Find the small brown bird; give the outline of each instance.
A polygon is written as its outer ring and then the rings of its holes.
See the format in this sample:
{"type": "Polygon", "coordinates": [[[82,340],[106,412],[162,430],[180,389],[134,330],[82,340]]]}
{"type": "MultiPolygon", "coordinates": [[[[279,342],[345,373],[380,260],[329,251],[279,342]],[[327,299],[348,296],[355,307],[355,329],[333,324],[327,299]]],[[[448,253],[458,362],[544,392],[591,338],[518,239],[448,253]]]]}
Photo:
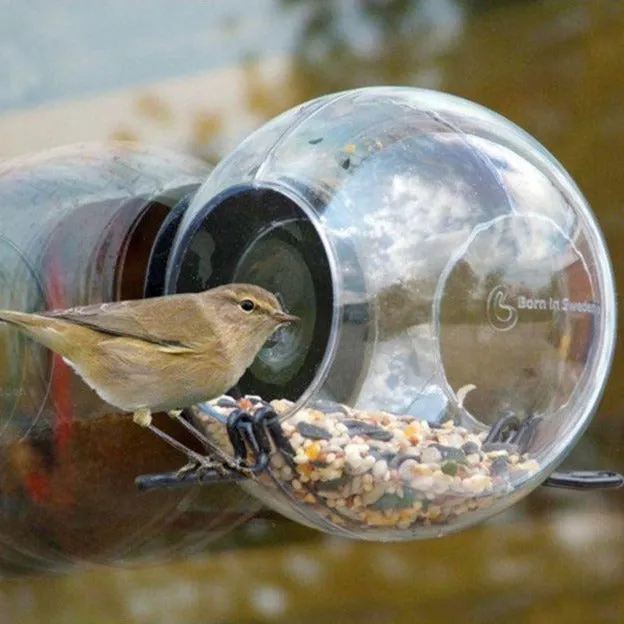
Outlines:
{"type": "Polygon", "coordinates": [[[229,284],[199,293],[170,295],[156,298],[99,304],[34,314],[0,309],[0,320],[15,326],[31,338],[59,354],[101,398],[118,409],[133,413],[134,422],[146,427],[151,426],[151,412],[178,410],[220,395],[236,384],[267,340],[281,324],[299,321],[298,317],[286,313],[274,295],[258,286],[246,284],[229,284]]]}

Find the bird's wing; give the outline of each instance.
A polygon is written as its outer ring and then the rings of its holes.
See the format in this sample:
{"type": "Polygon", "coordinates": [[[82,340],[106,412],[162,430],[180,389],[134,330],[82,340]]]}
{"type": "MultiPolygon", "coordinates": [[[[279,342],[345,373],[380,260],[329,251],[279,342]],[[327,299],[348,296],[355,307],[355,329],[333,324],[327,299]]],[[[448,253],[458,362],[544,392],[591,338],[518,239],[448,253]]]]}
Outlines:
{"type": "Polygon", "coordinates": [[[214,329],[197,297],[186,295],[173,295],[165,297],[98,304],[46,312],[40,315],[61,319],[113,336],[129,337],[170,348],[192,349],[197,342],[204,342],[214,335],[214,329]]]}

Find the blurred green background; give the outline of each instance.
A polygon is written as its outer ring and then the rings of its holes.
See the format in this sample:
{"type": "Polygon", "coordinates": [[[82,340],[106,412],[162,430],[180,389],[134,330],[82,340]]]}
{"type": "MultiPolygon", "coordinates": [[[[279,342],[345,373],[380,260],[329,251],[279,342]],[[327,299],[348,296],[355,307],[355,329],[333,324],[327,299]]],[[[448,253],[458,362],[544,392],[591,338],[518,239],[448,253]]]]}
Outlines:
{"type": "MultiPolygon", "coordinates": [[[[587,196],[607,237],[620,290],[624,279],[624,175],[624,3],[608,0],[278,0],[176,3],[170,0],[98,3],[0,1],[0,158],[81,140],[113,138],[132,139],[168,146],[216,162],[257,126],[291,106],[327,92],[368,85],[395,84],[429,87],[457,94],[494,109],[529,131],[562,161],[587,196]]],[[[267,514],[234,531],[196,558],[141,568],[97,568],[56,576],[34,576],[0,582],[0,623],[133,622],[178,623],[316,622],[323,617],[333,622],[613,622],[624,622],[624,492],[571,493],[543,489],[497,518],[471,531],[434,541],[399,544],[365,544],[327,537],[267,514]]],[[[613,369],[600,409],[588,433],[566,463],[566,467],[624,470],[624,351],[619,344],[613,369]]]]}

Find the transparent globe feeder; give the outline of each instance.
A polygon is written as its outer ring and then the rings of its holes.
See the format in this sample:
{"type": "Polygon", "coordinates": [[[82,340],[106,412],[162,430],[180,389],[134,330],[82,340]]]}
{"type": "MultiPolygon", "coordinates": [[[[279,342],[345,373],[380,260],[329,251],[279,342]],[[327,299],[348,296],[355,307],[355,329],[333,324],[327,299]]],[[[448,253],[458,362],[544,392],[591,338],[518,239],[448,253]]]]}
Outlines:
{"type": "Polygon", "coordinates": [[[589,424],[606,380],[614,347],[616,314],[613,278],[605,244],[589,206],[570,176],[542,146],[512,123],[485,108],[450,95],[412,88],[369,88],[322,97],[288,111],[259,129],[219,164],[193,198],[176,234],[165,281],[167,292],[205,289],[227,282],[253,282],[280,294],[289,312],[301,316],[301,323],[284,328],[266,345],[239,384],[244,401],[223,397],[194,409],[194,424],[214,446],[233,456],[227,418],[243,407],[251,415],[269,404],[279,419],[279,437],[273,439],[268,467],[241,485],[285,516],[329,533],[373,540],[399,540],[439,536],[471,526],[507,508],[546,480],[569,452],[589,424]]]}
{"type": "Polygon", "coordinates": [[[368,88],[322,97],[286,112],[254,133],[216,167],[191,201],[177,230],[165,277],[166,292],[198,290],[229,282],[253,282],[281,295],[287,309],[302,321],[284,328],[266,345],[239,384],[244,402],[224,397],[194,409],[195,426],[224,453],[233,454],[225,420],[243,406],[251,416],[269,403],[279,420],[278,444],[274,436],[268,467],[241,484],[265,503],[293,519],[329,533],[373,540],[399,540],[439,536],[465,528],[504,510],[546,481],[586,430],[605,384],[613,352],[616,324],[614,285],[607,249],[590,208],[570,176],[540,144],[508,120],[480,106],[446,94],[411,88],[368,88]]]}

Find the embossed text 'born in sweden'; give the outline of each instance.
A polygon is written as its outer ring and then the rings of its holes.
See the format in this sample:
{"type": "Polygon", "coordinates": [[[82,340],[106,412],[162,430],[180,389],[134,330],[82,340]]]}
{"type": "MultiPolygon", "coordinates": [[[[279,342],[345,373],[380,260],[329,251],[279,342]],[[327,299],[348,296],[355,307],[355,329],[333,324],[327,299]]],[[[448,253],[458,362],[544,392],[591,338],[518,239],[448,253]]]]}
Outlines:
{"type": "Polygon", "coordinates": [[[598,312],[599,306],[597,303],[589,301],[574,302],[567,298],[559,299],[549,297],[548,299],[542,298],[533,298],[522,296],[518,296],[516,304],[518,309],[535,310],[547,310],[572,312],[593,313],[598,312]]]}

